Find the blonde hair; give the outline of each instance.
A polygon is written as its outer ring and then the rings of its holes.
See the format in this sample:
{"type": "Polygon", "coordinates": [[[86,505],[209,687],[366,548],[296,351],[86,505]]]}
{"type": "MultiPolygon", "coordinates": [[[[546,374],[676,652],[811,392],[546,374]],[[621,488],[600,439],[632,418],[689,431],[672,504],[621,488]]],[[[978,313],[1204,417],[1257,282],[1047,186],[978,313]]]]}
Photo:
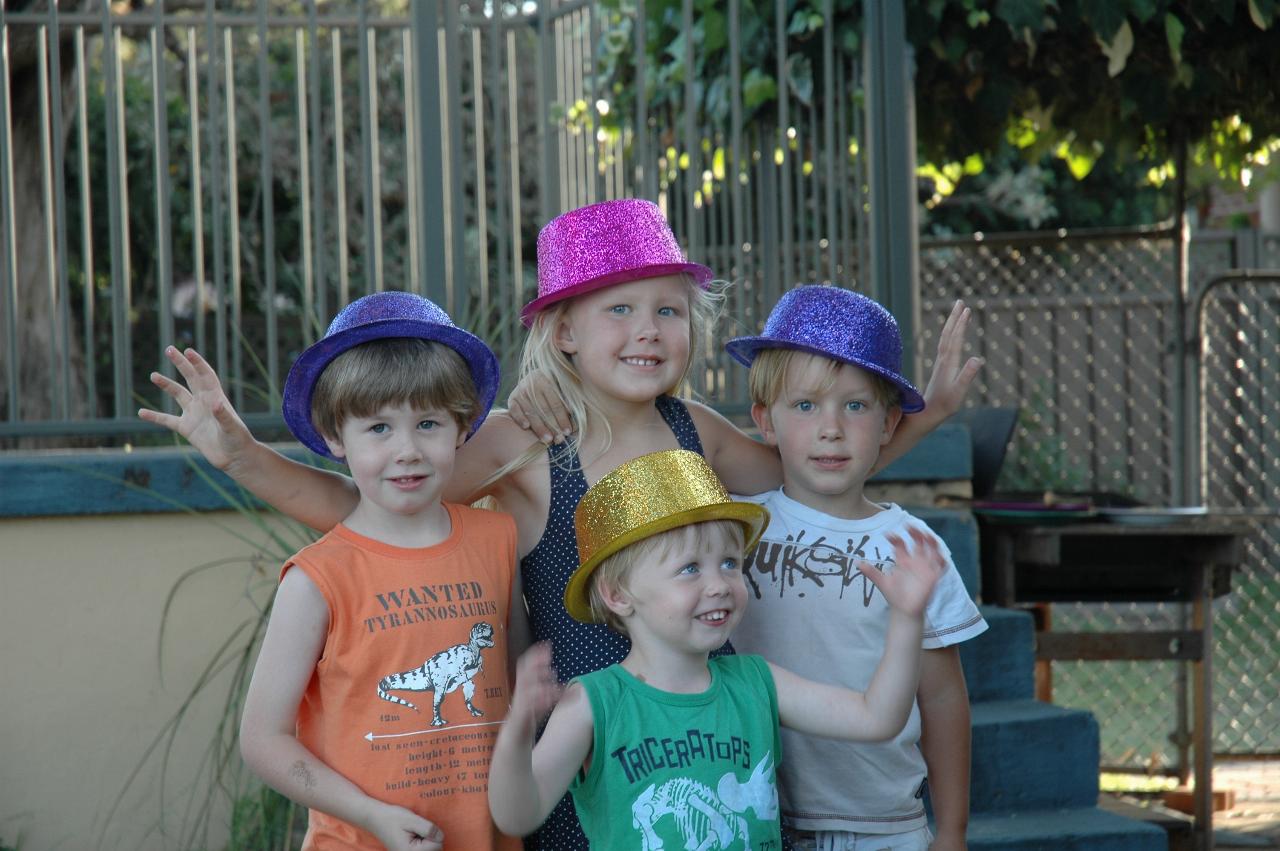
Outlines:
{"type": "MultiPolygon", "coordinates": [[[[757,352],[750,368],[748,386],[751,402],[768,408],[782,396],[787,382],[788,370],[797,357],[804,356],[822,359],[825,370],[823,378],[816,390],[823,392],[831,387],[842,366],[860,367],[819,354],[803,350],[779,347],[762,349],[757,352]]],[[[863,369],[871,384],[874,398],[887,409],[901,405],[901,391],[897,386],[877,373],[863,369]]]]}
{"type": "Polygon", "coordinates": [[[603,623],[623,635],[628,635],[624,620],[606,604],[602,590],[623,591],[628,590],[627,579],[632,569],[639,564],[662,558],[671,550],[687,541],[690,537],[716,534],[742,548],[745,543],[746,529],[741,522],[734,520],[710,520],[679,527],[652,535],[634,543],[603,559],[597,566],[589,584],[588,599],[591,614],[594,621],[603,623]]]}
{"type": "MultiPolygon", "coordinates": [[[[611,446],[612,431],[604,412],[590,398],[572,358],[555,345],[556,331],[577,297],[573,296],[551,304],[535,315],[522,349],[518,380],[522,381],[530,375],[541,374],[550,380],[570,415],[573,431],[566,439],[571,451],[562,455],[565,464],[579,453],[582,438],[588,428],[600,427],[604,436],[601,454],[611,446]]],[[[689,274],[680,275],[686,285],[689,295],[690,357],[678,381],[667,392],[673,394],[685,384],[693,369],[694,360],[714,334],[715,326],[720,317],[728,281],[711,281],[704,290],[689,274]]],[[[545,455],[546,446],[535,441],[525,452],[490,475],[480,487],[484,488],[545,455]]]]}
{"type": "Polygon", "coordinates": [[[470,369],[460,354],[442,343],[416,338],[383,338],[357,345],[339,355],[325,367],[316,381],[311,403],[311,419],[317,431],[330,438],[337,438],[342,426],[349,418],[374,416],[386,404],[407,404],[426,409],[439,409],[450,414],[465,434],[479,413],[480,402],[470,369]]]}

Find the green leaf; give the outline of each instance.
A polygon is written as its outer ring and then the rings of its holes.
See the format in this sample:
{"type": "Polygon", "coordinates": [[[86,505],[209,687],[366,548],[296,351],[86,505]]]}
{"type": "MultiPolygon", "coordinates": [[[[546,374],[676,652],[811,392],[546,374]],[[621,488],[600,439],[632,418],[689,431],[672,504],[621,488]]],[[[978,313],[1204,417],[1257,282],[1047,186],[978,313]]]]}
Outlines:
{"type": "Polygon", "coordinates": [[[1134,38],[1132,30],[1126,19],[1116,31],[1113,39],[1108,43],[1099,38],[1099,44],[1108,61],[1108,73],[1109,77],[1115,77],[1123,71],[1134,45],[1134,38]]]}
{"type": "Polygon", "coordinates": [[[769,101],[774,100],[777,96],[777,83],[773,77],[757,68],[751,68],[744,76],[742,87],[743,102],[746,109],[752,110],[769,101]]]}
{"type": "Polygon", "coordinates": [[[1128,4],[1128,12],[1140,23],[1144,23],[1150,20],[1158,12],[1158,5],[1156,0],[1129,0],[1128,4]]]}
{"type": "Polygon", "coordinates": [[[1248,0],[1248,7],[1250,18],[1257,27],[1264,31],[1268,29],[1274,20],[1275,8],[1274,0],[1248,0]]]}
{"type": "Polygon", "coordinates": [[[1182,43],[1185,32],[1185,26],[1177,16],[1169,12],[1165,17],[1165,32],[1170,52],[1176,67],[1182,65],[1182,43]]]}
{"type": "Polygon", "coordinates": [[[803,54],[793,54],[787,58],[786,64],[789,89],[794,96],[807,106],[812,104],[814,85],[812,65],[808,57],[803,54]]]}
{"type": "Polygon", "coordinates": [[[1080,0],[1080,8],[1084,18],[1091,24],[1101,42],[1113,42],[1120,28],[1127,22],[1123,8],[1113,0],[1080,0]]]}
{"type": "Polygon", "coordinates": [[[998,0],[995,10],[996,16],[1007,24],[1011,32],[1016,33],[1026,29],[1036,32],[1042,31],[1045,18],[1045,4],[1039,0],[998,0]]]}
{"type": "Polygon", "coordinates": [[[708,54],[717,52],[725,48],[728,42],[728,31],[726,19],[723,13],[717,10],[709,10],[702,16],[703,34],[702,48],[708,54]]]}

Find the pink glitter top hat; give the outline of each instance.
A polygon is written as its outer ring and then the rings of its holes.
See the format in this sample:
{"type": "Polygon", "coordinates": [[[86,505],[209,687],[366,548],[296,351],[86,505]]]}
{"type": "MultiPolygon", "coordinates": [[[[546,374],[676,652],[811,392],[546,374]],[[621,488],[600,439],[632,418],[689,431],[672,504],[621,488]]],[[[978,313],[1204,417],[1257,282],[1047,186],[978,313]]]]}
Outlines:
{"type": "Polygon", "coordinates": [[[550,221],[540,232],[537,246],[538,296],[522,309],[521,320],[525,326],[531,325],[535,315],[550,304],[612,285],[648,278],[682,273],[691,275],[699,286],[705,286],[714,274],[708,267],[688,261],[657,205],[642,199],[619,199],[586,206],[565,213],[550,221]]]}

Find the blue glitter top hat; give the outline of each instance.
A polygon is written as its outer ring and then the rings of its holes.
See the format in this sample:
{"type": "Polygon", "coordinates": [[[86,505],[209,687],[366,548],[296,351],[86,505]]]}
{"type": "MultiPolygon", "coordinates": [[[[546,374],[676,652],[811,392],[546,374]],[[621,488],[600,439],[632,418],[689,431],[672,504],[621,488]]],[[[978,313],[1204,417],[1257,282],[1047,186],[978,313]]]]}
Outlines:
{"type": "Polygon", "coordinates": [[[823,285],[804,285],[791,290],[782,296],[768,317],[762,335],[738,337],[726,343],[726,351],[739,362],[749,367],[759,349],[790,348],[824,356],[860,367],[888,380],[901,391],[901,408],[904,413],[918,412],[925,407],[923,398],[914,386],[901,375],[902,343],[896,320],[883,306],[868,297],[839,287],[823,285]]]}
{"type": "Polygon", "coordinates": [[[302,352],[290,369],[283,391],[283,414],[286,424],[298,440],[315,453],[333,459],[323,437],[313,424],[311,417],[312,399],[316,382],[323,371],[336,357],[353,347],[372,340],[394,338],[417,338],[438,342],[455,350],[467,364],[475,385],[480,408],[468,432],[468,438],[479,428],[493,404],[500,381],[499,366],[496,356],[482,340],[455,325],[446,312],[431,301],[415,294],[399,291],[383,291],[364,296],[343,308],[331,322],[324,337],[302,352]]]}

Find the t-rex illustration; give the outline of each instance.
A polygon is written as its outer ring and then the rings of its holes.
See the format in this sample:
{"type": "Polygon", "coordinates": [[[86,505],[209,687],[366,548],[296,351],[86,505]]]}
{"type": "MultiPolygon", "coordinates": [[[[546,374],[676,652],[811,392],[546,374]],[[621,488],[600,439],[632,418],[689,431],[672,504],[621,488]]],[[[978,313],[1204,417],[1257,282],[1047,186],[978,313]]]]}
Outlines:
{"type": "Polygon", "coordinates": [[[469,643],[452,646],[432,656],[418,668],[389,675],[378,682],[377,693],[380,698],[418,710],[415,704],[387,692],[392,690],[433,691],[433,726],[441,726],[447,723],[441,716],[440,707],[445,696],[461,686],[466,705],[473,716],[482,717],[484,713],[471,703],[475,690],[474,677],[484,668],[480,649],[494,646],[494,629],[489,623],[479,622],[472,626],[469,643]]]}

